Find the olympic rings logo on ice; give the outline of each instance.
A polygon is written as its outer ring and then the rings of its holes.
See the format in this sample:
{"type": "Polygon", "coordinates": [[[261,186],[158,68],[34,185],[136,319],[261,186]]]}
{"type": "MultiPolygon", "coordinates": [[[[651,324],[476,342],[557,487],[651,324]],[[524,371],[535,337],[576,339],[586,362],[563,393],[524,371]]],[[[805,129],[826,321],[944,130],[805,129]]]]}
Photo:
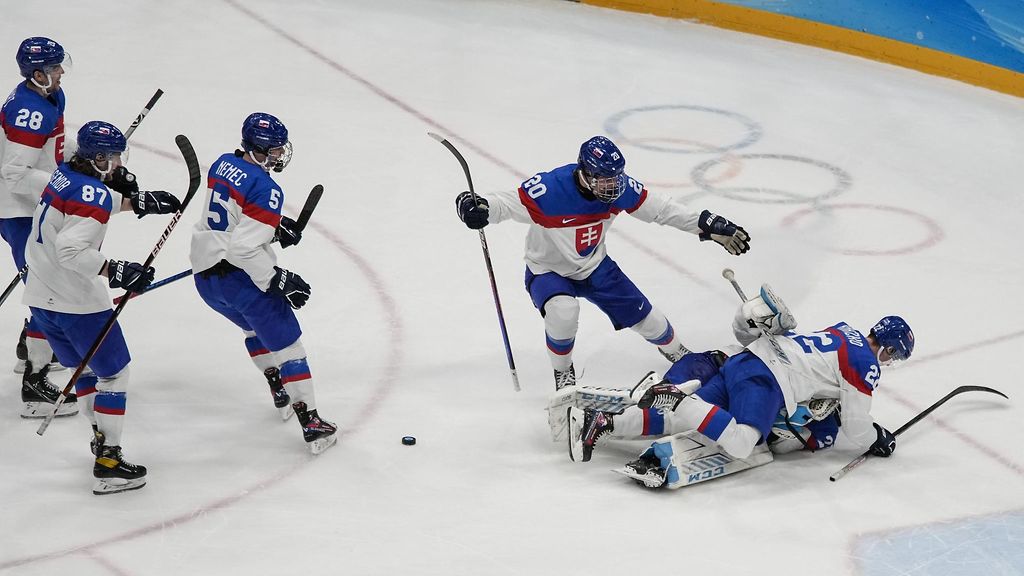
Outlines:
{"type": "Polygon", "coordinates": [[[645,181],[653,188],[695,188],[695,192],[676,198],[688,204],[698,198],[710,195],[764,205],[811,205],[785,217],[781,224],[788,228],[811,213],[828,218],[834,216],[833,210],[873,210],[883,218],[895,216],[925,228],[925,239],[900,247],[854,249],[823,245],[825,250],[853,256],[878,256],[901,255],[929,248],[945,238],[942,229],[935,221],[913,210],[894,206],[858,204],[831,204],[827,202],[848,192],[853,186],[853,176],[843,168],[821,160],[793,154],[739,152],[760,142],[765,132],[758,122],[740,113],[722,109],[688,104],[642,106],[624,110],[609,116],[603,130],[621,146],[631,146],[649,151],[676,155],[681,162],[684,156],[709,155],[714,156],[689,168],[689,180],[684,182],[645,181]],[[652,132],[683,132],[686,138],[669,135],[639,135],[645,128],[652,132]],[[792,188],[793,182],[803,184],[807,191],[792,188]],[[780,169],[779,162],[788,165],[780,169]],[[725,185],[732,180],[736,185],[725,185]],[[626,126],[633,135],[627,135],[626,126]]]}

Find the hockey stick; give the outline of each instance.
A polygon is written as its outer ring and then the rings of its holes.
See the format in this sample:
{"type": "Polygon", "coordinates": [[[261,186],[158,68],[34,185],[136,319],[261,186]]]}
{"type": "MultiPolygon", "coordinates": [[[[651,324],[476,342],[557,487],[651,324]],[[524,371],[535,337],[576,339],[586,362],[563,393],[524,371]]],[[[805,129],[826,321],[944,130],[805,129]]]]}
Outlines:
{"type": "Polygon", "coordinates": [[[722,272],[722,276],[730,282],[737,293],[741,299],[741,301],[746,302],[747,299],[742,289],[738,283],[735,279],[734,271],[728,268],[724,268],[722,272]]]}
{"type": "MultiPolygon", "coordinates": [[[[180,209],[175,213],[144,263],[142,268],[148,268],[155,259],[167,239],[181,218],[189,203],[200,186],[202,178],[198,161],[196,154],[188,138],[183,135],[177,135],[175,141],[186,164],[189,175],[188,191],[181,203],[180,209]]],[[[118,317],[130,299],[123,297],[101,330],[98,336],[84,357],[69,381],[59,396],[52,411],[39,426],[37,434],[42,436],[56,415],[60,407],[65,401],[73,387],[103,342],[115,323],[118,317]]]]}
{"type": "MultiPolygon", "coordinates": [[[[966,392],[975,391],[993,393],[1008,399],[1006,395],[994,389],[982,386],[965,385],[955,389],[926,409],[914,417],[894,432],[892,436],[898,436],[956,395],[966,392]]],[[[853,460],[841,469],[829,477],[830,481],[834,482],[841,478],[865,461],[871,454],[870,449],[853,460]]]]}
{"type": "MultiPolygon", "coordinates": [[[[515,366],[499,296],[492,264],[484,231],[482,228],[478,230],[480,242],[489,278],[506,354],[515,390],[520,391],[521,389],[515,366]]],[[[429,131],[428,135],[442,144],[456,157],[464,172],[473,199],[476,203],[478,199],[474,189],[468,165],[461,153],[446,139],[429,131]]]]}
{"type": "MultiPolygon", "coordinates": [[[[299,232],[303,231],[318,203],[323,192],[323,185],[317,184],[310,192],[296,221],[296,227],[299,232]]],[[[129,299],[133,299],[141,295],[163,286],[193,275],[193,271],[188,269],[150,284],[144,291],[139,293],[133,292],[128,294],[129,299]]],[[[115,298],[112,302],[116,305],[126,296],[122,295],[115,298]]],[[[276,237],[272,242],[277,241],[276,237]]]]}
{"type": "Polygon", "coordinates": [[[155,105],[164,92],[160,89],[157,90],[137,116],[128,129],[124,132],[125,140],[130,139],[131,136],[155,105]]]}
{"type": "Polygon", "coordinates": [[[26,274],[27,276],[28,269],[27,264],[19,271],[9,284],[0,297],[0,306],[6,300],[13,291],[21,279],[22,280],[26,274]]]}
{"type": "MultiPolygon", "coordinates": [[[[127,141],[152,109],[163,93],[162,89],[157,89],[153,95],[124,134],[127,141]]],[[[16,286],[20,280],[26,277],[28,272],[28,268],[26,264],[13,279],[0,297],[0,307],[16,286]]]]}

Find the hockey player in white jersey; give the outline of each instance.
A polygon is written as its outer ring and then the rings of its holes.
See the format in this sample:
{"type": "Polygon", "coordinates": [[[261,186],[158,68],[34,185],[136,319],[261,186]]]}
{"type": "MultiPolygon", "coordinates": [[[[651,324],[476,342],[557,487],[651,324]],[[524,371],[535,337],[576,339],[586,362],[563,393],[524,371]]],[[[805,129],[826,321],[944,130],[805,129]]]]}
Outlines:
{"type": "MultiPolygon", "coordinates": [[[[109,259],[100,252],[110,216],[129,209],[139,216],[174,213],[180,209],[179,199],[164,191],[140,191],[137,181],[124,165],[128,142],[119,129],[107,122],[89,121],[78,131],[78,148],[73,158],[55,169],[34,212],[26,253],[29,268],[23,302],[31,307],[32,313],[63,366],[79,366],[113,314],[107,287],[142,292],[154,278],[154,269],[135,262],[109,259]]],[[[78,401],[93,427],[92,450],[95,456],[93,493],[104,494],[140,488],[146,483],[146,467],[126,462],[120,450],[131,357],[119,324],[115,322],[75,385],[78,401]]],[[[52,404],[42,404],[43,417],[52,404]]]]}
{"type": "MultiPolygon", "coordinates": [[[[25,264],[25,247],[32,224],[32,215],[43,191],[57,166],[64,161],[64,122],[65,96],[61,86],[63,76],[71,70],[71,59],[62,46],[49,38],[31,37],[21,43],[15,56],[23,80],[7,98],[0,110],[0,125],[4,131],[0,142],[0,235],[9,244],[16,268],[22,270],[25,264]]],[[[23,373],[22,398],[25,405],[21,416],[32,417],[38,415],[34,406],[58,395],[47,377],[49,371],[60,367],[36,322],[30,317],[26,321],[17,346],[17,361],[15,372],[23,373]]],[[[66,410],[76,410],[75,404],[71,402],[66,410]]]]}
{"type": "Polygon", "coordinates": [[[881,375],[881,367],[910,358],[915,345],[913,333],[902,317],[886,315],[865,335],[842,321],[819,332],[800,334],[791,331],[797,325],[785,304],[764,284],[760,295],[743,303],[734,320],[734,333],[745,348],[727,359],[718,371],[693,366],[694,354],[675,364],[666,381],[636,390],[637,405],[617,415],[570,407],[570,457],[577,462],[589,460],[598,438],[662,436],[635,461],[627,465],[624,472],[647,485],[677,488],[772,461],[771,454],[803,448],[814,450],[831,446],[839,428],[853,444],[869,449],[876,456],[888,457],[896,449],[895,437],[870,416],[872,395],[881,375]]]}
{"type": "Polygon", "coordinates": [[[666,195],[651,193],[639,182],[624,173],[625,159],[614,143],[601,135],[582,143],[577,162],[539,173],[523,182],[517,190],[478,197],[476,202],[468,191],[458,195],[456,202],[458,215],[469,228],[476,229],[510,219],[530,224],[526,240],[526,288],[544,319],[546,341],[557,390],[575,383],[575,371],[572,357],[580,312],[578,297],[592,302],[608,316],[616,330],[630,328],[656,346],[666,358],[674,362],[688,352],[665,315],[651,303],[606,253],[605,238],[615,218],[623,211],[642,221],[671,226],[699,236],[700,240],[714,240],[735,256],[748,251],[750,237],[743,228],[709,211],[692,212],[666,195]]]}
{"type": "Polygon", "coordinates": [[[282,418],[287,420],[294,410],[311,453],[318,454],[336,442],[336,426],[318,415],[314,386],[301,338],[301,328],[293,310],[305,305],[311,293],[310,287],[297,273],[278,267],[276,255],[270,244],[277,239],[284,248],[298,243],[302,237],[294,220],[281,215],[285,197],[269,172],[281,172],[290,161],[292,148],[287,129],[279,119],[267,113],[253,113],[243,121],[241,150],[224,154],[211,165],[208,180],[207,210],[194,228],[190,254],[195,284],[200,295],[211,308],[243,330],[247,350],[256,367],[264,374],[282,418]]]}

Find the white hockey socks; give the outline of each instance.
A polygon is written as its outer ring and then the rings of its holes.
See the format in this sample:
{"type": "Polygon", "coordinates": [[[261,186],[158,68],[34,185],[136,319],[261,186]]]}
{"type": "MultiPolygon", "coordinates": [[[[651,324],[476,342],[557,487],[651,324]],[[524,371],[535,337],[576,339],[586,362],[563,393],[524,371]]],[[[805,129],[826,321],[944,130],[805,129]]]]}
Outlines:
{"type": "Polygon", "coordinates": [[[37,332],[29,331],[26,334],[27,359],[32,365],[34,370],[37,372],[50,364],[53,358],[53,353],[52,349],[46,340],[43,334],[37,332]]]}
{"type": "Polygon", "coordinates": [[[566,295],[557,295],[548,300],[544,306],[544,318],[546,342],[551,363],[554,369],[560,371],[567,371],[572,364],[572,354],[578,329],[580,308],[577,299],[566,295]]]}
{"type": "Polygon", "coordinates": [[[75,391],[78,405],[90,422],[91,425],[97,425],[97,420],[94,407],[97,389],[98,379],[91,370],[86,370],[75,383],[75,391]]]}
{"type": "Polygon", "coordinates": [[[282,363],[280,367],[282,384],[291,398],[293,404],[297,402],[304,402],[309,411],[316,410],[316,404],[313,380],[305,357],[282,363]]]}
{"type": "Polygon", "coordinates": [[[676,338],[674,329],[669,321],[661,311],[652,307],[651,312],[642,320],[630,328],[635,331],[651,343],[657,346],[659,350],[669,361],[675,362],[690,351],[676,338]]]}
{"type": "Polygon", "coordinates": [[[126,403],[126,389],[128,381],[129,368],[125,367],[122,371],[111,377],[98,379],[93,407],[97,426],[106,438],[105,443],[109,446],[120,446],[126,403]]]}
{"type": "Polygon", "coordinates": [[[245,331],[245,345],[251,359],[260,372],[265,372],[267,369],[278,366],[275,360],[275,355],[263,344],[253,331],[245,331]]]}

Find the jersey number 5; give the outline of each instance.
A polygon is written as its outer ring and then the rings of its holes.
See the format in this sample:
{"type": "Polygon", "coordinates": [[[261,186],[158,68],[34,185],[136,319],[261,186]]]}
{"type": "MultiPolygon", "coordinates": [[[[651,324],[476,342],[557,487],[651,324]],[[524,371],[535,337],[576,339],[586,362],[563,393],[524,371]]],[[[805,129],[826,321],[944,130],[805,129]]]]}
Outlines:
{"type": "Polygon", "coordinates": [[[229,192],[226,190],[215,188],[211,188],[211,198],[208,210],[208,216],[207,223],[210,229],[218,231],[225,231],[229,225],[227,212],[228,208],[229,192]]]}

